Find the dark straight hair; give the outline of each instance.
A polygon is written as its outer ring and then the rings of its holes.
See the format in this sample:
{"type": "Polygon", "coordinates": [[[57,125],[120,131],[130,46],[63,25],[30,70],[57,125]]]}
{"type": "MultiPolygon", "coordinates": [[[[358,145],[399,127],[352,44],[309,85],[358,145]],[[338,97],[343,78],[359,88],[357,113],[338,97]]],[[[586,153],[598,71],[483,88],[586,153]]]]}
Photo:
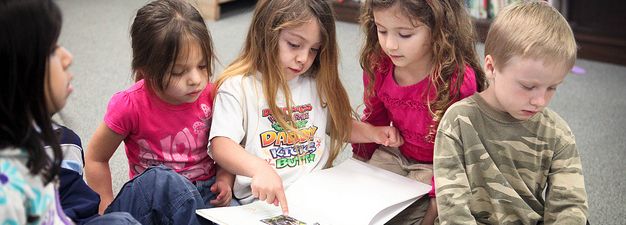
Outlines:
{"type": "Polygon", "coordinates": [[[207,76],[210,77],[212,73],[214,57],[211,37],[204,21],[200,14],[192,5],[185,1],[177,0],[157,0],[151,2],[139,9],[131,27],[131,43],[133,56],[131,68],[132,66],[135,82],[144,79],[149,88],[155,91],[162,91],[166,89],[169,82],[171,70],[178,57],[179,52],[186,44],[188,48],[192,41],[196,41],[200,46],[208,71],[207,76]]]}
{"type": "Polygon", "coordinates": [[[56,4],[50,0],[0,0],[0,151],[10,148],[20,148],[28,153],[27,167],[33,175],[40,174],[44,176],[44,183],[48,183],[59,173],[62,155],[58,139],[52,130],[51,112],[47,109],[45,88],[46,82],[50,82],[47,76],[49,58],[56,48],[57,40],[60,34],[62,20],[60,10],[56,4]],[[44,143],[52,148],[51,159],[45,149],[44,143]]]}

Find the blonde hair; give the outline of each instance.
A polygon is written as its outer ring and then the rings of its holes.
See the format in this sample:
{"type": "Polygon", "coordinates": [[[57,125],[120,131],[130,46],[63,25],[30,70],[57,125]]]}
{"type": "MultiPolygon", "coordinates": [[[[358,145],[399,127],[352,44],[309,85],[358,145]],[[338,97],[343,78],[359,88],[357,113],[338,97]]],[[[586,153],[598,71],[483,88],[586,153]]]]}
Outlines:
{"type": "Polygon", "coordinates": [[[294,1],[290,0],[273,0],[269,1],[260,1],[257,6],[248,32],[244,47],[239,55],[225,70],[216,82],[215,88],[218,89],[225,80],[238,75],[251,76],[259,72],[262,77],[262,88],[270,109],[280,126],[294,132],[292,113],[292,98],[282,70],[278,54],[278,38],[281,30],[302,25],[314,19],[320,26],[322,41],[320,49],[310,69],[303,76],[311,76],[316,80],[319,97],[322,101],[322,107],[328,108],[330,119],[329,123],[331,140],[330,147],[330,156],[326,166],[330,166],[343,147],[343,142],[349,140],[351,128],[351,108],[347,94],[339,78],[338,67],[338,49],[336,39],[334,15],[327,1],[313,0],[294,1]],[[284,93],[286,100],[286,111],[281,110],[277,105],[276,100],[279,88],[284,93]]]}
{"type": "Polygon", "coordinates": [[[505,7],[497,16],[490,28],[485,43],[485,55],[491,55],[495,63],[496,69],[501,70],[506,66],[510,59],[515,56],[519,56],[523,58],[538,58],[549,64],[562,63],[564,62],[569,68],[573,67],[576,57],[577,46],[571,29],[564,17],[555,9],[545,2],[533,1],[529,2],[521,2],[505,7]]]}
{"type": "MultiPolygon", "coordinates": [[[[431,33],[433,66],[429,79],[436,92],[436,99],[427,99],[429,109],[433,118],[433,123],[431,127],[431,132],[435,131],[439,120],[448,107],[455,101],[461,98],[461,85],[464,81],[465,65],[469,65],[475,72],[476,83],[478,91],[482,91],[485,86],[485,75],[480,64],[475,48],[475,33],[469,16],[462,2],[458,0],[367,0],[363,6],[360,18],[362,28],[365,34],[365,42],[362,48],[360,58],[360,64],[368,76],[369,84],[366,88],[366,96],[375,96],[374,90],[375,72],[390,68],[382,68],[385,61],[391,61],[378,44],[378,36],[373,14],[375,10],[388,9],[397,4],[407,17],[414,21],[420,21],[429,27],[431,33]],[[456,78],[456,83],[451,83],[452,78],[456,78]]],[[[430,93],[430,86],[426,93],[430,93]]]]}

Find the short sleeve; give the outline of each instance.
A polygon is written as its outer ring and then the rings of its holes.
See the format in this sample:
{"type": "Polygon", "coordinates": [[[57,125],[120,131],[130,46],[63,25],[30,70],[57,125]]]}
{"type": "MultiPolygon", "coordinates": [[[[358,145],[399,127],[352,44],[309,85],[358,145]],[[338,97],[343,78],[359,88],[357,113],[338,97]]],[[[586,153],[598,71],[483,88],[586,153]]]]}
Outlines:
{"type": "Polygon", "coordinates": [[[116,133],[123,136],[127,136],[133,128],[133,120],[134,115],[132,114],[134,105],[131,98],[127,92],[119,92],[112,96],[112,98],[110,99],[104,119],[105,124],[112,130],[116,133]]]}
{"type": "Polygon", "coordinates": [[[244,96],[242,92],[242,86],[233,81],[234,80],[241,81],[237,78],[232,78],[229,80],[225,81],[217,92],[216,95],[213,107],[213,115],[209,138],[209,154],[211,154],[210,141],[215,137],[226,137],[237,143],[242,143],[245,136],[244,122],[244,117],[246,108],[244,104],[244,96]]]}

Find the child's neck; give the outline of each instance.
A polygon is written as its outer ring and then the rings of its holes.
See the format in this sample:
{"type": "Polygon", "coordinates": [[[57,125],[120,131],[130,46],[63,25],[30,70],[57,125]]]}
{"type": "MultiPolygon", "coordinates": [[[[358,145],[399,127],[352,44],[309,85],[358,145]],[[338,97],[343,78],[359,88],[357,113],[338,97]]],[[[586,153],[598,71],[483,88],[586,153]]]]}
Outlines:
{"type": "Polygon", "coordinates": [[[431,66],[430,62],[428,66],[411,66],[399,67],[395,66],[393,75],[396,82],[399,86],[408,86],[413,85],[421,81],[427,77],[431,72],[432,64],[431,66]]]}

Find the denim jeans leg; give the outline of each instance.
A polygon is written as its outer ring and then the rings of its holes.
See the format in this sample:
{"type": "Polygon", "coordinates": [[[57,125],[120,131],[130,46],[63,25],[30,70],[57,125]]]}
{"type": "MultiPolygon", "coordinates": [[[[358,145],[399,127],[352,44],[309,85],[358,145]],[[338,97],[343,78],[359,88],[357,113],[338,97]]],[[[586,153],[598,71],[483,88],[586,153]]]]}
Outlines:
{"type": "Polygon", "coordinates": [[[125,184],[105,213],[112,212],[128,212],[144,225],[157,224],[162,224],[167,225],[171,224],[182,225],[211,224],[208,221],[196,215],[195,210],[205,208],[204,202],[195,186],[186,178],[165,166],[159,165],[148,169],[125,184]]]}
{"type": "Polygon", "coordinates": [[[83,225],[141,225],[133,216],[126,212],[112,212],[96,217],[83,225]]]}
{"type": "Polygon", "coordinates": [[[216,179],[215,175],[214,177],[204,181],[197,181],[196,180],[195,185],[199,193],[203,200],[206,207],[209,208],[215,207],[209,203],[211,202],[210,201],[216,198],[218,196],[216,194],[210,191],[211,186],[215,183],[216,179]]]}

